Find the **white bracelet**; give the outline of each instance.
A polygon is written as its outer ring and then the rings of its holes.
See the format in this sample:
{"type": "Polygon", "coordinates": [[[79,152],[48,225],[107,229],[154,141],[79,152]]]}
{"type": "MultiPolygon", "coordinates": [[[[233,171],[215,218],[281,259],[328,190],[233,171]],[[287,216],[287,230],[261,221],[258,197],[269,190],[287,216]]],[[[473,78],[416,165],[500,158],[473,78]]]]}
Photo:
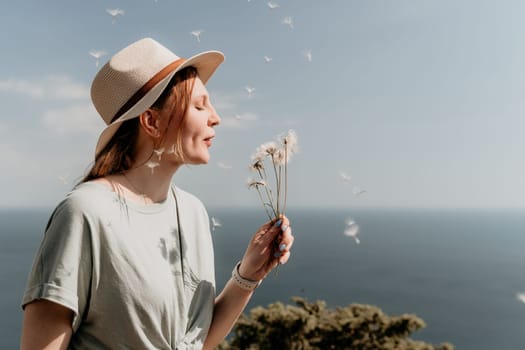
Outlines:
{"type": "Polygon", "coordinates": [[[244,278],[239,274],[239,267],[241,263],[240,261],[239,261],[234,268],[232,272],[232,280],[241,288],[247,290],[252,291],[258,287],[261,284],[262,280],[257,281],[244,278]]]}

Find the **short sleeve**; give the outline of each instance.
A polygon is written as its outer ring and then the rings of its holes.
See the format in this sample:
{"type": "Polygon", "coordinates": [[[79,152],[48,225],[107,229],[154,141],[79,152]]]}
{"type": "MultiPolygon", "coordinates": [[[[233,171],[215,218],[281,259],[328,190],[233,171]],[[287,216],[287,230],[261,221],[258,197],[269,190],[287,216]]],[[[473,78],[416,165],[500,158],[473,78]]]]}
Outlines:
{"type": "Polygon", "coordinates": [[[89,223],[79,204],[67,197],[63,202],[59,204],[53,213],[47,225],[43,239],[34,259],[23,298],[22,307],[31,302],[38,299],[45,299],[62,305],[72,310],[75,314],[73,329],[77,329],[88,304],[92,266],[91,230],[89,223]]]}

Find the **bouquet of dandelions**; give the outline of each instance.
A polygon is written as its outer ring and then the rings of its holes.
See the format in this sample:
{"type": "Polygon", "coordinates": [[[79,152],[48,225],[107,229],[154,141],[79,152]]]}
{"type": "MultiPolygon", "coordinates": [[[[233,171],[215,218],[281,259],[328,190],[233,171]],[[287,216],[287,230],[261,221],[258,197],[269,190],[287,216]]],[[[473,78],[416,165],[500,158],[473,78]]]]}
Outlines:
{"type": "Polygon", "coordinates": [[[278,218],[285,213],[286,208],[287,192],[288,172],[287,165],[291,158],[298,151],[297,140],[297,136],[294,130],[289,130],[286,134],[278,137],[276,141],[267,142],[260,145],[252,156],[252,161],[250,165],[250,169],[257,177],[248,179],[248,187],[251,189],[256,189],[263,206],[267,215],[270,220],[278,218]]]}

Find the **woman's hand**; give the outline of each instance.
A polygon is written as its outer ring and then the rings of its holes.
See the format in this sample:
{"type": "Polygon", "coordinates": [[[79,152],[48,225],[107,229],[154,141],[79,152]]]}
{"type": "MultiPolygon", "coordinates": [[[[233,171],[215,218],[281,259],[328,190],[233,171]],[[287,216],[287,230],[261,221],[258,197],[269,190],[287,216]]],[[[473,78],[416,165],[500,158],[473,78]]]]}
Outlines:
{"type": "Polygon", "coordinates": [[[279,264],[283,264],[287,262],[290,256],[290,251],[294,238],[291,232],[290,222],[287,217],[281,216],[278,220],[276,219],[266,223],[259,228],[252,238],[242,259],[239,269],[239,274],[244,278],[257,281],[265,278],[268,273],[279,264]]]}

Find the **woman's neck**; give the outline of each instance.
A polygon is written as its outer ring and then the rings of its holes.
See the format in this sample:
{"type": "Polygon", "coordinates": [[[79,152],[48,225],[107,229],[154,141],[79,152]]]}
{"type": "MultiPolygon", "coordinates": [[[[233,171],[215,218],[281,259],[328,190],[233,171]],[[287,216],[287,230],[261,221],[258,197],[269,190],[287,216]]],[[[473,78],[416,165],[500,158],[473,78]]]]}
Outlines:
{"type": "Polygon", "coordinates": [[[163,202],[167,197],[171,184],[173,172],[168,172],[160,166],[150,167],[145,165],[128,170],[122,173],[122,176],[118,179],[120,184],[138,197],[141,197],[145,204],[163,202]]]}

